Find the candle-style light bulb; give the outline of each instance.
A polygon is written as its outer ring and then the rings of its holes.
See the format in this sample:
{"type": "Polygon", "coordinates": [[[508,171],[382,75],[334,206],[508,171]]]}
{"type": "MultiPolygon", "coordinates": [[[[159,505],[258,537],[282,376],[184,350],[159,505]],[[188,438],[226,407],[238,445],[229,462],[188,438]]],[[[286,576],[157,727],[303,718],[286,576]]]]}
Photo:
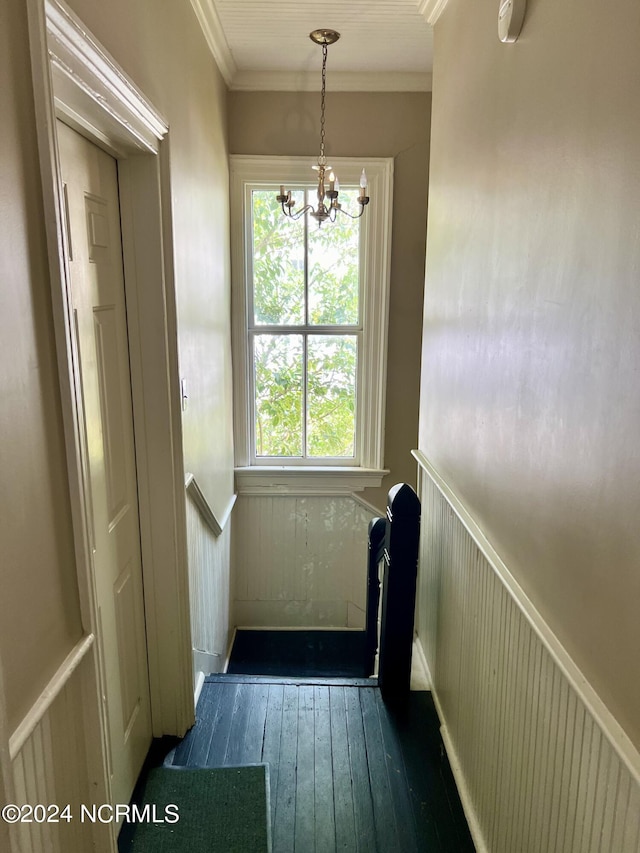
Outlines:
{"type": "Polygon", "coordinates": [[[364,168],[363,167],[362,172],[360,178],[360,186],[363,190],[362,195],[366,195],[366,191],[367,185],[367,178],[366,173],[364,168]]]}
{"type": "Polygon", "coordinates": [[[333,171],[331,171],[329,175],[330,188],[329,186],[329,188],[331,192],[333,192],[335,188],[335,179],[336,181],[335,175],[333,171]]]}
{"type": "Polygon", "coordinates": [[[334,187],[336,192],[339,192],[340,188],[340,184],[338,179],[336,175],[335,179],[335,183],[334,181],[335,186],[334,187]]]}

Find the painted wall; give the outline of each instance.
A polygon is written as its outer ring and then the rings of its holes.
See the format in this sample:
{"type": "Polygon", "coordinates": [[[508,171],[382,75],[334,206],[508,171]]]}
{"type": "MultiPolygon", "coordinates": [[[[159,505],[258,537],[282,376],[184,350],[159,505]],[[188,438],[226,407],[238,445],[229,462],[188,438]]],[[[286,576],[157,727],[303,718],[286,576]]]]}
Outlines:
{"type": "Polygon", "coordinates": [[[640,619],[640,527],[637,520],[640,503],[640,408],[637,390],[640,359],[640,103],[637,96],[640,79],[640,7],[632,0],[622,0],[612,17],[595,0],[539,0],[530,4],[520,40],[515,45],[501,45],[496,36],[496,4],[491,0],[473,3],[451,0],[435,28],[435,60],[420,429],[419,446],[459,496],[562,643],[636,744],[640,746],[640,619]]]}
{"type": "Polygon", "coordinates": [[[226,86],[208,49],[191,5],[153,0],[115,0],[104,5],[91,0],[72,0],[70,5],[169,122],[176,285],[178,308],[180,373],[185,380],[188,399],[183,418],[185,470],[196,475],[201,488],[216,515],[221,518],[233,495],[232,391],[231,386],[228,179],[226,107],[226,86]]]}
{"type": "Polygon", "coordinates": [[[81,634],[60,401],[58,388],[39,171],[25,4],[16,0],[0,3],[0,304],[0,580],[0,656],[3,663],[9,733],[13,731],[81,634]]]}
{"type": "MultiPolygon", "coordinates": [[[[430,120],[430,93],[333,93],[329,90],[327,97],[327,156],[394,157],[394,185],[385,453],[385,466],[391,470],[380,489],[367,489],[362,496],[381,510],[385,508],[387,494],[392,485],[402,481],[415,484],[415,466],[409,454],[417,443],[420,344],[424,273],[424,256],[430,120]]],[[[235,154],[274,155],[310,155],[310,165],[317,159],[319,144],[319,97],[317,93],[231,92],[229,96],[229,150],[235,154]]]]}
{"type": "MultiPolygon", "coordinates": [[[[25,2],[10,0],[0,4],[0,251],[3,284],[0,288],[0,470],[2,474],[0,525],[2,594],[0,598],[0,655],[3,665],[9,733],[15,728],[81,634],[60,401],[56,369],[33,102],[25,2]]],[[[132,0],[99,4],[92,0],[77,0],[70,4],[86,25],[165,116],[171,125],[170,148],[181,367],[188,381],[189,405],[184,417],[185,463],[195,474],[217,513],[226,507],[233,490],[229,327],[228,182],[225,112],[226,91],[189,4],[132,0]]]]}

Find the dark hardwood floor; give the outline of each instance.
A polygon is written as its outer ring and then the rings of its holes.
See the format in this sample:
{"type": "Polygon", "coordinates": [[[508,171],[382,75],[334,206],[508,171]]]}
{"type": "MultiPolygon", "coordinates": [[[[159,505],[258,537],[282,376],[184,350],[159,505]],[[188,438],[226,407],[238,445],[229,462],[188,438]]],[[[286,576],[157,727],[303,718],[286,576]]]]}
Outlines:
{"type": "Polygon", "coordinates": [[[407,700],[395,706],[385,705],[374,681],[349,679],[277,678],[230,675],[210,676],[204,684],[197,711],[197,723],[165,761],[176,766],[229,766],[264,762],[269,765],[273,853],[360,853],[411,853],[415,851],[462,853],[474,850],[440,737],[438,719],[429,693],[411,693],[407,700]]]}
{"type": "Polygon", "coordinates": [[[316,677],[362,677],[372,674],[364,672],[365,642],[365,632],[353,630],[263,630],[237,629],[227,671],[234,674],[241,674],[295,677],[302,675],[316,677]]]}

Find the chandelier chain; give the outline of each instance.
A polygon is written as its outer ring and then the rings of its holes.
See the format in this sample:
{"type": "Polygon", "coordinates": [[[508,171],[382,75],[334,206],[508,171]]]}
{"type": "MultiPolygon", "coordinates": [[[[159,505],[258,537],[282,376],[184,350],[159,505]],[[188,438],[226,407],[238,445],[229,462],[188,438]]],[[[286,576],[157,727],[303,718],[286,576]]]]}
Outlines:
{"type": "Polygon", "coordinates": [[[321,98],[321,113],[320,148],[320,163],[324,166],[325,160],[325,103],[326,81],[326,69],[328,46],[326,42],[322,44],[323,61],[322,59],[322,75],[321,98]]]}

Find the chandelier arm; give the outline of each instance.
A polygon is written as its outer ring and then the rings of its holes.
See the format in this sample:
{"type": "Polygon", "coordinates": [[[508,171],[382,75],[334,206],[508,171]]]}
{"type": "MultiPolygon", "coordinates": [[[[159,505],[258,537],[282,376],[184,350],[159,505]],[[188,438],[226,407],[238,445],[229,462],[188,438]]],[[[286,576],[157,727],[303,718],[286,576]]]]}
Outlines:
{"type": "Polygon", "coordinates": [[[341,213],[347,216],[352,219],[356,219],[360,218],[363,214],[365,209],[365,205],[361,205],[360,212],[354,215],[350,213],[341,207],[339,210],[341,213]]]}
{"type": "Polygon", "coordinates": [[[291,209],[287,210],[285,209],[285,205],[283,202],[281,205],[284,215],[293,220],[299,220],[303,215],[309,211],[313,211],[314,209],[312,205],[307,205],[297,211],[295,215],[291,212],[291,209]]]}

